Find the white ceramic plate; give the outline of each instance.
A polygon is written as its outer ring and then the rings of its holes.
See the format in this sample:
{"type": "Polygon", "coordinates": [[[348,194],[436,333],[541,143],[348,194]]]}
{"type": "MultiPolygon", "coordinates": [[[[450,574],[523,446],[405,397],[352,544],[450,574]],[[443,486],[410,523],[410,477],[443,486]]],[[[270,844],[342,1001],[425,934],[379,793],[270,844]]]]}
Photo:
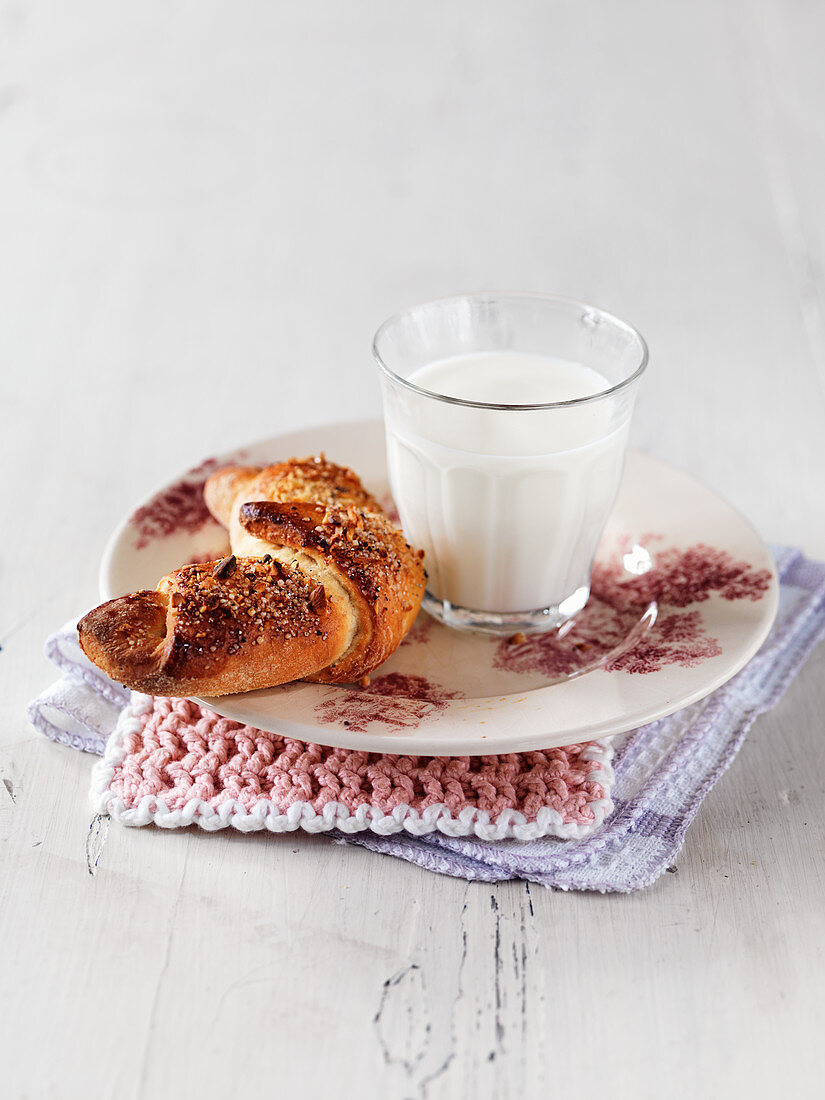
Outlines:
{"type": "MultiPolygon", "coordinates": [[[[422,613],[400,648],[373,676],[367,689],[300,683],[239,695],[200,700],[225,717],[303,740],[361,750],[424,754],[476,755],[550,748],[623,732],[664,716],[712,692],[744,666],[766,637],[777,611],[778,585],[770,553],[753,529],[737,511],[696,480],[646,455],[629,453],[621,491],[598,554],[589,606],[557,634],[535,636],[520,644],[449,630],[422,613]]],[[[202,500],[202,484],[210,471],[232,462],[263,463],[324,451],[331,460],[352,466],[375,494],[389,502],[382,426],[377,421],[331,425],[283,435],[210,460],[180,476],[136,509],[111,536],[101,567],[101,588],[104,599],[155,585],[164,574],[187,563],[221,556],[228,548],[224,530],[209,517],[202,500]]]]}

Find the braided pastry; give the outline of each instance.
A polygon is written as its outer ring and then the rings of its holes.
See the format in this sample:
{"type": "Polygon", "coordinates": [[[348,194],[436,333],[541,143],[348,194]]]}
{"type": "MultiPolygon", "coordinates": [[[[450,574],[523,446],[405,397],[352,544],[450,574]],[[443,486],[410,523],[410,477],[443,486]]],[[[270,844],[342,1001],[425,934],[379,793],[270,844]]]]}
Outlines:
{"type": "Polygon", "coordinates": [[[389,658],[418,614],[426,578],[420,553],[412,549],[353,472],[320,458],[293,460],[269,467],[231,467],[212,474],[205,487],[205,502],[216,519],[229,529],[232,555],[222,561],[187,566],[164,577],[156,590],[146,590],[108,601],[87,614],[78,625],[80,643],[89,658],[114,679],[135,690],[160,696],[220,695],[269,687],[299,679],[328,683],[356,682],[389,658]]]}

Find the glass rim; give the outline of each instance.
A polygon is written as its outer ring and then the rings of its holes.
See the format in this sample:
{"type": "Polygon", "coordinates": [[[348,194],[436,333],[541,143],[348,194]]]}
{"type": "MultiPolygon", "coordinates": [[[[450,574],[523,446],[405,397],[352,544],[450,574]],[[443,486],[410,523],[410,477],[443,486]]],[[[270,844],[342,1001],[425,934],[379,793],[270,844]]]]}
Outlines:
{"type": "Polygon", "coordinates": [[[376,331],[372,343],[373,357],[380,369],[388,378],[414,393],[451,405],[501,411],[533,411],[547,409],[573,407],[595,402],[620,392],[640,378],[648,365],[649,353],[647,344],[639,331],[632,325],[604,309],[573,298],[541,292],[490,292],[460,294],[432,300],[397,311],[384,321],[376,331]],[[378,342],[387,329],[406,315],[436,306],[444,306],[462,301],[480,301],[498,299],[532,300],[583,309],[598,316],[629,335],[639,346],[641,354],[639,365],[629,376],[597,393],[561,401],[513,404],[486,402],[447,396],[417,385],[391,369],[383,359],[378,349],[378,342]]]}

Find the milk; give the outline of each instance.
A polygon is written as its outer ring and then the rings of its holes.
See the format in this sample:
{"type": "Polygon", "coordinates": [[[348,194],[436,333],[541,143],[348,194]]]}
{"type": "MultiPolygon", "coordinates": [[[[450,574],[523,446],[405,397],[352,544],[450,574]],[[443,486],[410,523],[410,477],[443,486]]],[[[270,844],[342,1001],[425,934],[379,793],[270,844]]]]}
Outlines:
{"type": "MultiPolygon", "coordinates": [[[[586,603],[593,556],[620,482],[630,413],[630,405],[607,398],[548,409],[500,410],[439,401],[408,390],[386,408],[388,467],[393,492],[408,539],[425,551],[429,594],[456,607],[505,614],[558,607],[562,619],[586,603]]],[[[504,351],[463,355],[434,361],[413,372],[407,380],[415,386],[443,396],[489,404],[526,405],[570,401],[606,391],[611,385],[600,373],[582,364],[544,355],[504,351]]]]}

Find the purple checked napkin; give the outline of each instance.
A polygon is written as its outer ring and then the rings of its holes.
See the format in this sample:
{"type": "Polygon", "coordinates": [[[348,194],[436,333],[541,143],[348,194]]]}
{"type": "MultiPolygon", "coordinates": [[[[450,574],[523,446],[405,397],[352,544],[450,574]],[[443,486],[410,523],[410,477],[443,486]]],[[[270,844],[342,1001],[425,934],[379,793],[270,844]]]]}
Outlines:
{"type": "MultiPolygon", "coordinates": [[[[781,587],[778,617],[767,640],[745,669],[712,695],[668,717],[613,739],[615,779],[611,791],[614,809],[586,839],[563,839],[549,836],[538,839],[489,841],[434,832],[422,836],[331,833],[335,840],[404,859],[430,870],[470,880],[498,881],[520,877],[548,887],[606,892],[629,892],[650,885],[672,864],[701,802],[733,760],[753,720],[778,701],[817,642],[825,635],[825,564],[809,561],[797,549],[774,550],[781,587]]],[[[48,641],[46,653],[65,675],[31,704],[28,713],[34,725],[48,737],[71,747],[102,755],[108,738],[129,699],[129,693],[92,666],[83,655],[71,631],[61,631],[48,641]]]]}

